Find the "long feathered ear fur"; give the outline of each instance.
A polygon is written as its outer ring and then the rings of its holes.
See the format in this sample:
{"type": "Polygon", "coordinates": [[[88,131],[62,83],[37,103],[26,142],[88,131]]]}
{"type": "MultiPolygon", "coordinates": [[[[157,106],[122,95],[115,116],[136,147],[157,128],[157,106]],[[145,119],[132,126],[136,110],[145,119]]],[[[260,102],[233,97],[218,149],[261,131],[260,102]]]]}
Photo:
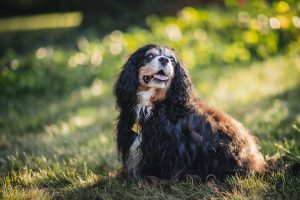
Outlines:
{"type": "Polygon", "coordinates": [[[178,107],[184,107],[188,106],[192,93],[191,82],[185,70],[184,69],[183,65],[179,60],[178,62],[175,66],[175,76],[174,76],[170,87],[167,94],[167,100],[175,106],[178,107]]]}
{"type": "Polygon", "coordinates": [[[116,98],[116,103],[118,108],[124,110],[132,109],[135,106],[136,102],[136,94],[138,86],[138,70],[141,66],[143,63],[145,53],[151,48],[153,48],[157,46],[155,45],[151,44],[143,47],[139,49],[131,55],[127,61],[124,65],[119,77],[118,78],[114,87],[114,94],[116,98]]]}
{"type": "Polygon", "coordinates": [[[123,109],[129,108],[133,106],[135,104],[136,100],[136,94],[138,83],[138,73],[136,65],[135,67],[136,62],[134,58],[130,57],[123,67],[123,69],[118,78],[114,88],[114,93],[116,97],[116,104],[118,108],[123,109]]]}

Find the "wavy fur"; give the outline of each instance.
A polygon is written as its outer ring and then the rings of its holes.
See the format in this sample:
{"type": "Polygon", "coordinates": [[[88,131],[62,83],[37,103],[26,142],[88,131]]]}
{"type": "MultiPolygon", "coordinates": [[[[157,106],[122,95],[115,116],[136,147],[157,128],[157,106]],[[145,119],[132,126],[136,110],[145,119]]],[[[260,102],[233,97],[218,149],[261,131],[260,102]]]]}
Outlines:
{"type": "Polygon", "coordinates": [[[134,173],[126,169],[128,164],[128,157],[129,151],[137,136],[131,129],[136,120],[136,114],[133,109],[137,105],[138,73],[138,69],[143,65],[145,53],[152,48],[160,47],[156,45],[148,45],[139,49],[131,55],[125,64],[115,85],[114,91],[116,99],[117,106],[120,112],[117,122],[117,146],[123,162],[124,168],[124,175],[130,178],[139,178],[147,176],[155,176],[161,178],[174,180],[185,176],[188,174],[197,176],[204,180],[211,176],[221,180],[227,176],[232,175],[237,173],[244,176],[254,172],[261,172],[265,170],[266,164],[261,154],[257,149],[255,140],[246,130],[241,124],[228,115],[212,108],[207,107],[203,102],[195,98],[192,94],[191,83],[180,61],[177,62],[174,68],[175,73],[165,99],[155,104],[150,117],[139,122],[141,127],[142,139],[139,147],[142,155],[134,173]]]}

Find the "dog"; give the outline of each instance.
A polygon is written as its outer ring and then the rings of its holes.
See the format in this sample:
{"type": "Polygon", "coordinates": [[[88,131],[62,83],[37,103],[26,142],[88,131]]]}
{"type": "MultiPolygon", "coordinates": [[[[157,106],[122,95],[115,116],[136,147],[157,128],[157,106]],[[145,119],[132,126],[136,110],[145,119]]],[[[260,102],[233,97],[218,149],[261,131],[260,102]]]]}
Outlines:
{"type": "Polygon", "coordinates": [[[116,131],[117,137],[117,148],[123,164],[123,175],[129,179],[138,180],[144,177],[155,177],[170,180],[178,180],[189,175],[196,176],[205,181],[210,177],[220,180],[232,175],[248,176],[250,174],[264,172],[267,166],[265,161],[257,146],[255,138],[249,134],[242,124],[223,112],[207,106],[193,94],[191,82],[182,64],[174,50],[164,46],[150,44],[136,50],[128,59],[122,69],[114,87],[114,94],[116,98],[116,105],[120,113],[117,119],[116,131]]]}

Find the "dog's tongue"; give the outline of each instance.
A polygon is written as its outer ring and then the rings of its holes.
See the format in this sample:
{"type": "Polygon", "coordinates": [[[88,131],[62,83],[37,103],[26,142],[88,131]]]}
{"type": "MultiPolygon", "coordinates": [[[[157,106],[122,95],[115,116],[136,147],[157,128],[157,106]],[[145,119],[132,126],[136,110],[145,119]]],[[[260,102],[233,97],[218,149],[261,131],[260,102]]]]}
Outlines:
{"type": "Polygon", "coordinates": [[[159,74],[155,74],[154,77],[155,78],[161,81],[167,81],[169,78],[167,76],[159,74]]]}

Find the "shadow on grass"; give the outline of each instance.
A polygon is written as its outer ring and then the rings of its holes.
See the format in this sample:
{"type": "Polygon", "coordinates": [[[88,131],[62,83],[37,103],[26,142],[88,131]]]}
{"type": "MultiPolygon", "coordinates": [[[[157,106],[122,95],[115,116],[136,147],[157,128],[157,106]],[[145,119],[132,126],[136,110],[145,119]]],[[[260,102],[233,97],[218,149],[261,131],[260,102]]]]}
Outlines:
{"type": "MultiPolygon", "coordinates": [[[[170,197],[179,199],[189,197],[193,198],[224,197],[248,197],[283,198],[293,198],[300,195],[296,185],[299,183],[299,176],[294,176],[280,167],[276,172],[262,176],[255,176],[244,179],[233,177],[229,179],[226,183],[211,185],[193,183],[192,179],[168,186],[160,185],[139,184],[126,181],[120,178],[107,177],[108,171],[114,169],[112,162],[117,162],[113,138],[107,143],[101,144],[98,132],[101,128],[97,123],[93,123],[92,125],[77,129],[72,135],[61,135],[55,136],[50,140],[37,140],[38,145],[31,149],[39,148],[41,153],[45,151],[40,149],[43,145],[47,151],[47,155],[55,154],[63,160],[78,154],[80,162],[76,162],[74,167],[88,159],[88,166],[92,171],[103,175],[98,175],[90,182],[85,180],[81,183],[74,184],[63,178],[54,180],[54,183],[49,185],[49,178],[41,179],[39,185],[50,190],[55,190],[54,198],[79,199],[87,198],[92,199],[120,199],[129,198],[133,199],[150,198],[165,198],[170,197]],[[66,138],[73,140],[71,143],[75,144],[73,147],[63,143],[66,138]],[[56,147],[63,147],[62,152],[57,151],[56,147]],[[102,154],[100,152],[107,148],[111,149],[102,154]],[[79,149],[83,146],[83,152],[79,149]],[[97,162],[91,163],[92,159],[97,162]],[[94,144],[89,146],[90,142],[94,144]]],[[[244,121],[248,124],[251,130],[258,131],[256,135],[259,139],[259,142],[263,148],[263,152],[273,154],[278,151],[273,143],[280,143],[285,140],[289,142],[295,140],[299,145],[300,135],[296,133],[292,126],[297,118],[299,111],[298,103],[300,99],[299,84],[296,86],[280,94],[273,96],[243,107],[243,109],[235,112],[240,112],[240,115],[245,115],[244,121]],[[265,126],[271,122],[271,126],[265,126]]],[[[291,160],[285,158],[282,154],[276,162],[286,164],[291,163],[291,160]]],[[[108,126],[102,134],[109,134],[112,128],[108,126]]],[[[32,138],[28,139],[29,145],[32,138]]],[[[106,122],[110,125],[110,119],[106,122]]],[[[72,162],[66,165],[71,166],[72,162]]],[[[292,153],[294,149],[290,149],[292,153]]],[[[41,168],[40,164],[37,168],[41,168]]]]}
{"type": "Polygon", "coordinates": [[[54,195],[54,199],[208,199],[212,198],[223,199],[243,199],[247,198],[252,199],[262,198],[271,199],[278,199],[284,198],[293,199],[297,198],[300,192],[297,188],[297,186],[300,182],[299,176],[294,176],[287,171],[281,170],[272,174],[254,175],[247,178],[241,178],[236,176],[227,178],[225,182],[211,183],[213,182],[204,183],[194,180],[189,177],[180,181],[171,183],[150,183],[147,181],[143,180],[139,182],[132,182],[119,177],[101,177],[95,182],[78,187],[73,186],[62,188],[54,195]]]}
{"type": "Polygon", "coordinates": [[[111,97],[107,97],[107,95],[92,96],[89,92],[90,88],[83,86],[79,89],[71,92],[67,95],[62,95],[61,97],[57,95],[52,96],[30,95],[8,98],[4,102],[3,98],[1,105],[3,108],[1,111],[2,118],[0,126],[3,132],[9,134],[13,134],[20,135],[30,133],[39,133],[43,130],[45,126],[53,124],[57,124],[62,121],[69,117],[75,113],[80,109],[88,107],[92,108],[109,107],[113,107],[113,102],[111,101],[111,97]],[[85,91],[81,90],[84,89],[85,91]]]}
{"type": "MultiPolygon", "coordinates": [[[[230,198],[235,197],[246,197],[283,198],[287,198],[291,199],[299,197],[300,193],[295,183],[299,183],[299,176],[287,171],[283,166],[294,161],[285,157],[282,153],[276,162],[280,162],[280,167],[275,172],[261,176],[253,176],[246,179],[235,177],[229,178],[225,183],[213,185],[197,184],[190,180],[165,187],[161,185],[138,184],[126,181],[120,178],[101,178],[94,184],[64,191],[61,195],[68,198],[74,199],[78,199],[86,197],[94,199],[100,198],[101,199],[120,199],[129,198],[133,199],[148,198],[164,198],[168,197],[179,198],[195,197],[193,198],[226,197],[230,198]]],[[[244,107],[240,110],[240,115],[246,115],[258,109],[260,112],[255,114],[254,118],[247,122],[255,125],[252,127],[263,134],[258,133],[257,136],[263,147],[264,152],[274,153],[279,150],[273,145],[277,143],[296,141],[297,147],[290,147],[289,151],[293,152],[299,150],[300,138],[299,132],[292,128],[293,123],[299,125],[299,121],[300,83],[280,94],[266,98],[244,107]],[[266,124],[270,123],[269,118],[274,121],[269,128],[263,128],[266,124]],[[279,112],[285,114],[280,114],[276,117],[279,112]]]]}
{"type": "Polygon", "coordinates": [[[1,121],[3,124],[0,145],[1,150],[0,155],[1,160],[0,165],[1,170],[5,175],[11,171],[27,168],[34,170],[51,167],[55,166],[58,162],[60,164],[65,163],[73,167],[85,163],[95,172],[103,172],[117,166],[118,164],[115,153],[113,126],[115,118],[115,106],[112,100],[112,94],[108,91],[103,90],[99,96],[93,96],[90,87],[81,87],[81,88],[61,98],[55,97],[49,99],[45,98],[40,99],[36,97],[29,96],[6,103],[7,107],[5,109],[8,113],[2,112],[2,116],[7,118],[1,121]]]}
{"type": "Polygon", "coordinates": [[[63,189],[53,198],[78,199],[145,199],[184,199],[188,198],[192,199],[196,198],[197,199],[201,198],[216,197],[221,196],[216,192],[220,192],[222,184],[216,185],[209,185],[198,182],[189,177],[179,182],[169,183],[151,183],[145,180],[138,182],[129,181],[120,177],[100,177],[99,180],[92,184],[83,187],[63,189]]]}

